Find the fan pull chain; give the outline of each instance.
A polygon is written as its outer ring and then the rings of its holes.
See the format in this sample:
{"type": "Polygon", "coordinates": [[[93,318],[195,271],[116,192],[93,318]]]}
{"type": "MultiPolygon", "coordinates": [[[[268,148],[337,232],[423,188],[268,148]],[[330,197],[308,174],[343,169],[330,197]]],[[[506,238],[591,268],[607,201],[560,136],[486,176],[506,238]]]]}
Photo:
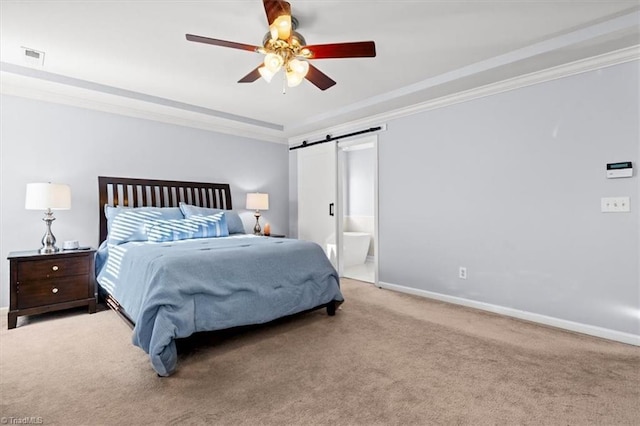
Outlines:
{"type": "Polygon", "coordinates": [[[282,93],[283,95],[286,94],[286,72],[284,72],[283,75],[283,86],[282,93]]]}

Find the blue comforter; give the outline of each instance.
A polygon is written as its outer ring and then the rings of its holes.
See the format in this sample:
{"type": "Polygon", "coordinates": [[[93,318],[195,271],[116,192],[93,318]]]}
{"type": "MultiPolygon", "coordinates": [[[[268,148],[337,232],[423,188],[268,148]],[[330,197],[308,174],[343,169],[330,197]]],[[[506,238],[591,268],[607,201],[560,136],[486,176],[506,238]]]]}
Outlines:
{"type": "Polygon", "coordinates": [[[131,242],[103,249],[97,256],[98,283],[116,299],[135,322],[133,342],[149,354],[153,367],[160,376],[167,376],[175,371],[177,359],[177,353],[174,339],[190,336],[193,332],[216,330],[245,325],[263,323],[334,301],[342,301],[337,273],[318,244],[299,240],[245,236],[240,237],[196,239],[166,243],[131,242]]]}

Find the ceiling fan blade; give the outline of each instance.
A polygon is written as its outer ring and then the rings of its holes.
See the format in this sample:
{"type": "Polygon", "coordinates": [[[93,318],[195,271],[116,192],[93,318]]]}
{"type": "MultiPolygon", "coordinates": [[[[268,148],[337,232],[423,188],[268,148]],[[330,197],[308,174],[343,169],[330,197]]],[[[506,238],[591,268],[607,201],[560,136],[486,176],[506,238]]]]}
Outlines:
{"type": "Polygon", "coordinates": [[[197,42],[219,46],[232,48],[250,51],[256,52],[259,48],[258,46],[251,45],[229,41],[211,38],[189,34],[186,34],[186,39],[189,41],[197,42]]]}
{"type": "Polygon", "coordinates": [[[251,83],[255,81],[261,77],[261,75],[259,72],[259,68],[263,65],[261,64],[237,82],[240,83],[251,83]]]}
{"type": "Polygon", "coordinates": [[[310,64],[309,65],[309,69],[307,75],[304,77],[308,80],[321,90],[325,90],[335,85],[337,83],[317,68],[310,64]]]}
{"type": "Polygon", "coordinates": [[[310,56],[304,56],[310,59],[345,58],[364,57],[375,57],[376,53],[375,42],[371,41],[365,41],[363,42],[355,42],[343,43],[325,44],[304,46],[302,50],[307,49],[310,51],[310,56]]]}

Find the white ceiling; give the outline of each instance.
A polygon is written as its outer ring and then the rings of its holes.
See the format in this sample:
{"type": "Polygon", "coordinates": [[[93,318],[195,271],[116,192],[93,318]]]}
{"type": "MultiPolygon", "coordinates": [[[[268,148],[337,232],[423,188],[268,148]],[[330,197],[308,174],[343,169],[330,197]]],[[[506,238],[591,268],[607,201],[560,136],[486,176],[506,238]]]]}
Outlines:
{"type": "Polygon", "coordinates": [[[283,140],[339,124],[558,65],[640,44],[639,1],[468,0],[464,1],[344,1],[290,0],[293,14],[300,22],[298,30],[309,44],[375,40],[377,49],[377,58],[315,60],[313,64],[336,81],[337,85],[323,92],[307,81],[283,95],[281,82],[276,76],[270,84],[261,79],[251,84],[235,83],[260,63],[260,54],[185,41],[185,33],[259,45],[268,28],[261,0],[211,1],[0,1],[0,55],[4,93],[64,92],[66,97],[119,105],[122,111],[156,110],[159,115],[182,117],[186,122],[210,122],[223,128],[241,129],[269,140],[283,140]],[[25,63],[22,46],[46,52],[44,66],[36,69],[25,63]]]}

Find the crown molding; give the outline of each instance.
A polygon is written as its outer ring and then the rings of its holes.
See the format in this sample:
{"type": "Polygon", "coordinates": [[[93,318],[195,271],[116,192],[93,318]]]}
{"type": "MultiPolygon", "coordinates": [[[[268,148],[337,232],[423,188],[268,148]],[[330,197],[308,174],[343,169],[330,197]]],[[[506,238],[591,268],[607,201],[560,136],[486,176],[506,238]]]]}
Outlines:
{"type": "Polygon", "coordinates": [[[631,47],[535,72],[419,103],[378,114],[309,132],[291,135],[290,131],[253,125],[235,120],[186,109],[176,106],[123,96],[118,93],[109,93],[43,79],[33,76],[0,70],[0,93],[5,94],[132,117],[167,123],[269,142],[295,145],[305,140],[324,138],[328,134],[347,133],[356,129],[380,125],[385,122],[406,116],[516,89],[640,59],[640,44],[631,47]]]}
{"type": "Polygon", "coordinates": [[[577,45],[584,42],[596,40],[601,37],[608,37],[620,31],[637,30],[640,19],[640,9],[582,28],[544,40],[495,56],[448,71],[391,91],[383,93],[334,109],[328,110],[318,115],[302,120],[298,120],[294,123],[286,126],[285,131],[290,135],[303,132],[307,129],[320,126],[325,122],[339,120],[340,117],[390,102],[399,98],[485,72],[508,66],[523,60],[527,60],[577,45]]]}
{"type": "Polygon", "coordinates": [[[305,140],[323,138],[327,134],[347,132],[360,128],[368,127],[399,118],[468,101],[538,84],[620,64],[640,59],[640,44],[631,47],[576,61],[497,82],[412,105],[377,114],[371,116],[318,130],[289,137],[289,146],[297,145],[305,140]]]}
{"type": "MultiPolygon", "coordinates": [[[[105,112],[124,116],[149,120],[237,136],[250,138],[268,142],[286,144],[287,140],[283,135],[281,130],[276,128],[267,128],[237,121],[231,118],[222,117],[203,111],[185,109],[181,104],[162,103],[139,98],[124,96],[118,92],[111,93],[106,91],[59,82],[23,74],[11,68],[11,64],[3,63],[3,67],[0,71],[0,92],[4,95],[17,96],[47,102],[105,112]]],[[[16,67],[20,69],[25,67],[16,67]]]]}

